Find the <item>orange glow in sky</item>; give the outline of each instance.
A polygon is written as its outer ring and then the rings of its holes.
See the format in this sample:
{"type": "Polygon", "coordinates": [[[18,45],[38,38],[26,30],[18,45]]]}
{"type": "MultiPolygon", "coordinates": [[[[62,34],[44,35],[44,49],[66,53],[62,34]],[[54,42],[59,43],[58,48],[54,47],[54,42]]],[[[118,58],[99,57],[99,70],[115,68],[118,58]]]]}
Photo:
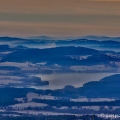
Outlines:
{"type": "Polygon", "coordinates": [[[90,35],[120,36],[120,0],[0,0],[0,36],[11,36],[24,37],[31,36],[44,35],[58,37],[74,37],[90,35]]]}

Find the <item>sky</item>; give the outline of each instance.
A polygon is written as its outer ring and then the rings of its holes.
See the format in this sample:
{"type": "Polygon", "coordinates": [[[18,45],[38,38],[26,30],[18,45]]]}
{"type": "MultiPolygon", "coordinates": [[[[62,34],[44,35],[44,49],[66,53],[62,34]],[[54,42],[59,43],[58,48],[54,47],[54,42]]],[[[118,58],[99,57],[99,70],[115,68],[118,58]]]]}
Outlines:
{"type": "Polygon", "coordinates": [[[37,36],[46,35],[44,36],[61,37],[59,38],[66,37],[75,37],[91,35],[100,36],[114,36],[112,37],[120,36],[120,0],[0,0],[0,36],[13,36],[20,37],[37,36]]]}

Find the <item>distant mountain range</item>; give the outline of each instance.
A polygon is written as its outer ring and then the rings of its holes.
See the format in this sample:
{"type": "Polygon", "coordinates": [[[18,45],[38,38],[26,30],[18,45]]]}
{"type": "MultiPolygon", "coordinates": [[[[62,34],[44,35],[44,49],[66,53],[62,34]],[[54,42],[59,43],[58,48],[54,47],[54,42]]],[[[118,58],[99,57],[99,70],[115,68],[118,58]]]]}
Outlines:
{"type": "Polygon", "coordinates": [[[44,36],[40,36],[36,37],[24,38],[8,37],[0,37],[0,44],[9,44],[11,46],[18,46],[20,45],[31,48],[48,48],[57,47],[68,46],[72,46],[85,47],[94,49],[99,50],[103,50],[116,51],[120,51],[120,37],[113,38],[111,37],[101,37],[91,36],[87,36],[83,38],[71,39],[73,38],[69,39],[64,39],[62,40],[50,37],[44,36]]]}
{"type": "MultiPolygon", "coordinates": [[[[119,54],[114,55],[114,56],[107,54],[105,53],[107,52],[103,52],[96,50],[83,47],[76,47],[72,46],[64,47],[58,47],[45,49],[27,48],[22,47],[10,48],[9,47],[4,45],[4,50],[7,51],[14,50],[13,52],[8,54],[1,59],[1,62],[5,61],[14,62],[25,62],[30,61],[34,63],[45,62],[47,62],[46,66],[47,65],[52,65],[57,64],[63,66],[81,65],[91,65],[104,64],[108,64],[112,61],[115,62],[119,62],[120,60],[119,54]]],[[[1,47],[3,48],[2,45],[1,47]]],[[[112,52],[111,53],[112,55],[112,52]]]]}
{"type": "Polygon", "coordinates": [[[81,37],[89,40],[98,40],[103,41],[107,40],[118,41],[119,42],[120,41],[120,37],[113,37],[101,36],[84,36],[86,37],[81,37]]]}
{"type": "Polygon", "coordinates": [[[46,40],[70,40],[75,39],[73,40],[78,39],[82,39],[95,40],[104,41],[108,40],[117,41],[119,42],[120,41],[120,37],[115,37],[101,36],[86,36],[80,37],[66,38],[60,38],[54,37],[46,36],[42,35],[44,36],[36,36],[28,37],[28,39],[36,39],[43,40],[41,39],[46,40]]]}
{"type": "Polygon", "coordinates": [[[16,37],[2,36],[1,35],[0,40],[30,40],[28,39],[33,40],[65,40],[69,41],[79,39],[93,40],[102,41],[106,41],[110,40],[111,41],[115,41],[120,42],[120,37],[114,37],[100,36],[89,36],[77,37],[73,38],[75,37],[71,38],[60,38],[47,36],[42,35],[44,36],[38,36],[24,37],[18,38],[20,37],[16,37]]]}
{"type": "Polygon", "coordinates": [[[29,37],[26,39],[30,39],[43,40],[54,40],[58,39],[53,37],[47,36],[31,36],[33,37],[29,37]]]}

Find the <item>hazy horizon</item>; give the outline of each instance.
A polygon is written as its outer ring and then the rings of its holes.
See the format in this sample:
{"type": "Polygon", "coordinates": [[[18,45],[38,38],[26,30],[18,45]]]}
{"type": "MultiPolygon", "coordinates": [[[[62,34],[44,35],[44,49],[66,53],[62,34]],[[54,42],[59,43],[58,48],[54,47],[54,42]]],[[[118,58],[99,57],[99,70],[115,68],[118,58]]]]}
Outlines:
{"type": "Polygon", "coordinates": [[[6,0],[1,0],[0,3],[0,17],[1,15],[0,22],[0,36],[4,36],[6,35],[10,36],[23,37],[44,35],[46,36],[61,37],[76,37],[89,35],[100,36],[112,36],[114,37],[119,36],[120,30],[120,21],[119,23],[120,17],[120,0],[101,0],[103,1],[97,0],[65,0],[50,0],[52,1],[46,0],[35,0],[37,1],[31,0],[23,0],[19,1],[13,0],[10,1],[6,0]]]}
{"type": "Polygon", "coordinates": [[[106,36],[100,35],[102,36],[98,35],[93,35],[79,36],[69,36],[65,37],[57,36],[58,37],[43,35],[29,36],[24,37],[26,36],[18,36],[4,35],[0,35],[0,37],[5,37],[14,38],[29,39],[43,39],[48,40],[46,39],[50,40],[48,39],[53,40],[65,40],[80,39],[95,40],[99,40],[97,41],[101,40],[99,41],[106,40],[114,40],[119,41],[120,37],[120,36],[106,36]]]}

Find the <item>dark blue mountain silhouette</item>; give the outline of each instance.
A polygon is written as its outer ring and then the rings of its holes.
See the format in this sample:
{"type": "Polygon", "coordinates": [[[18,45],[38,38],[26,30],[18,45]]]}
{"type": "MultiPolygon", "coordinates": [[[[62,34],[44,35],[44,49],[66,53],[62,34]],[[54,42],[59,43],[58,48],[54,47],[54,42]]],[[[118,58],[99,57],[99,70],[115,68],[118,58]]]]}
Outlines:
{"type": "Polygon", "coordinates": [[[90,82],[84,84],[82,88],[79,88],[81,95],[88,96],[86,97],[93,98],[102,98],[100,97],[105,98],[120,98],[120,93],[119,95],[120,91],[120,74],[114,74],[116,75],[109,76],[102,79],[98,81],[94,81],[90,82]]]}
{"type": "Polygon", "coordinates": [[[104,64],[109,64],[110,61],[119,61],[120,59],[116,57],[112,57],[105,54],[105,52],[101,52],[97,50],[81,47],[76,47],[70,46],[68,47],[60,47],[44,49],[29,49],[31,48],[21,49],[23,48],[19,49],[17,47],[16,51],[13,52],[5,56],[1,61],[19,62],[24,62],[29,61],[34,63],[43,62],[47,62],[47,65],[51,65],[56,63],[57,64],[64,66],[79,65],[87,65],[104,64]],[[89,56],[85,59],[80,59],[81,56],[89,56]]]}

